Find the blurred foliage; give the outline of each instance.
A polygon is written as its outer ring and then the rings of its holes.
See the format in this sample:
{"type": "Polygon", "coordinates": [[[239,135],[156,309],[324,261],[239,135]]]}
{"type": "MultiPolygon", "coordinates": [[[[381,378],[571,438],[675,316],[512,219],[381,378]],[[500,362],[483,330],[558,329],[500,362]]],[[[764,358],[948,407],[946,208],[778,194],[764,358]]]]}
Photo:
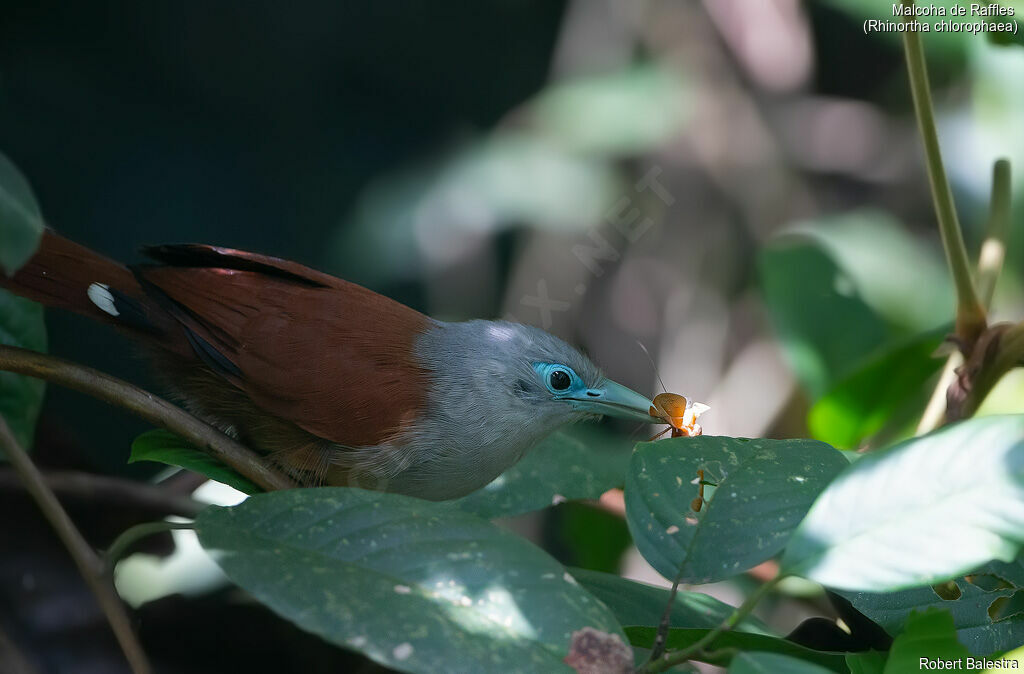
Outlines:
{"type": "Polygon", "coordinates": [[[762,252],[760,266],[762,288],[789,362],[813,396],[818,397],[878,351],[919,332],[935,328],[949,320],[954,302],[950,281],[938,255],[920,244],[892,217],[876,211],[862,211],[796,225],[779,234],[762,252]]]}
{"type": "MultiPolygon", "coordinates": [[[[28,182],[22,173],[0,152],[0,274],[13,275],[29,258],[36,248],[44,227],[41,211],[28,182]]],[[[45,384],[42,380],[0,371],[0,414],[6,419],[17,441],[25,448],[32,448],[36,423],[43,401],[45,384]]],[[[47,338],[41,306],[0,289],[0,344],[46,352],[47,338]]]]}

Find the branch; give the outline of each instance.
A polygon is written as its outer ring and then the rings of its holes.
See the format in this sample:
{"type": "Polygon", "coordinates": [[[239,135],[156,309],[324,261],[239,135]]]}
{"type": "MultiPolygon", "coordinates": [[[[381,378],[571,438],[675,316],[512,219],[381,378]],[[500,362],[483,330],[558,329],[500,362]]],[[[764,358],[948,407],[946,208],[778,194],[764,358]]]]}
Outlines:
{"type": "MultiPolygon", "coordinates": [[[[1005,242],[1009,230],[1011,213],[1011,177],[1009,160],[999,159],[994,163],[989,220],[978,263],[978,285],[984,308],[989,310],[994,294],[995,286],[1005,259],[1005,242]]],[[[958,388],[963,388],[963,381],[958,375],[967,366],[961,353],[955,352],[950,354],[916,430],[915,435],[922,435],[935,429],[963,413],[973,405],[975,410],[981,401],[975,392],[966,406],[956,401],[952,415],[948,403],[952,385],[957,384],[958,388]]],[[[977,360],[980,354],[975,353],[984,337],[980,336],[970,354],[971,366],[978,367],[977,360]]],[[[984,389],[985,396],[995,382],[984,389]]],[[[957,391],[953,396],[959,396],[963,392],[957,391]]]]}
{"type": "Polygon", "coordinates": [[[94,594],[110,625],[134,674],[150,674],[152,670],[145,655],[132,630],[131,623],[122,603],[109,580],[104,574],[103,564],[70,519],[53,493],[46,485],[44,479],[23,449],[17,443],[4,419],[0,416],[0,448],[21,478],[29,492],[68,550],[80,572],[94,594]]]}
{"type": "MultiPolygon", "coordinates": [[[[62,496],[94,503],[109,503],[114,505],[139,507],[162,514],[173,514],[192,518],[198,513],[205,505],[185,495],[177,494],[158,486],[122,479],[76,471],[53,471],[40,474],[48,488],[62,496]]],[[[13,470],[0,469],[0,490],[14,490],[25,488],[13,470]]]]}
{"type": "Polygon", "coordinates": [[[733,629],[749,615],[764,596],[778,585],[784,576],[779,576],[763,584],[756,590],[722,623],[710,631],[703,637],[686,648],[672,652],[655,661],[649,661],[637,671],[643,674],[652,674],[665,671],[692,658],[702,652],[714,642],[720,635],[733,629]]]}
{"type": "Polygon", "coordinates": [[[133,413],[155,425],[162,427],[184,438],[197,448],[221,461],[266,490],[286,489],[296,486],[292,481],[270,467],[256,454],[220,431],[164,400],[133,385],[96,370],[52,356],[10,346],[0,346],[0,369],[41,379],[78,391],[133,413]]]}
{"type": "MultiPolygon", "coordinates": [[[[942,160],[938,139],[921,37],[916,31],[909,30],[902,33],[914,106],[926,156],[926,161],[938,224],[947,260],[957,292],[956,333],[965,352],[969,353],[974,343],[986,327],[986,313],[979,299],[972,281],[963,239],[951,191],[942,160]]],[[[904,7],[912,11],[915,4],[914,0],[901,0],[904,7]]]]}

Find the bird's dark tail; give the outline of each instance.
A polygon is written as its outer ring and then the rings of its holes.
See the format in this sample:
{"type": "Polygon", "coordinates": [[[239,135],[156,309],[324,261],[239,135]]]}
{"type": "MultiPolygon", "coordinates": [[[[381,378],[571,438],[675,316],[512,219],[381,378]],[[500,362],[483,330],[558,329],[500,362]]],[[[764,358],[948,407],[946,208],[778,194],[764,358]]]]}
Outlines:
{"type": "Polygon", "coordinates": [[[0,287],[49,307],[61,308],[122,327],[134,328],[132,313],[145,313],[146,297],[135,277],[128,268],[46,229],[34,257],[10,278],[0,272],[0,287]]]}

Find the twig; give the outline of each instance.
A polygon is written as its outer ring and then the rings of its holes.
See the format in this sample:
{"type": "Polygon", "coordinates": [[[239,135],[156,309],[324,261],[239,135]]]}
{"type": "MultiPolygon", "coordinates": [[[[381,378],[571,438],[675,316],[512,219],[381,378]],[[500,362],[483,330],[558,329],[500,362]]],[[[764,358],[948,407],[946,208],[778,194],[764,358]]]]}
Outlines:
{"type": "Polygon", "coordinates": [[[274,470],[251,451],[218,430],[168,402],[133,385],[96,370],[52,356],[9,346],[0,346],[0,369],[46,380],[86,394],[129,411],[188,440],[191,444],[215,457],[266,490],[284,489],[296,486],[291,480],[274,470]]]}
{"type": "Polygon", "coordinates": [[[956,371],[963,363],[963,356],[958,350],[949,355],[915,431],[915,435],[919,436],[928,433],[942,425],[946,417],[946,393],[949,387],[956,379],[956,371]]]}
{"type": "MultiPolygon", "coordinates": [[[[194,517],[205,505],[189,497],[171,492],[161,487],[117,478],[75,471],[54,471],[40,474],[48,488],[61,496],[85,500],[91,503],[103,502],[119,505],[137,506],[158,513],[194,517]]],[[[24,485],[12,470],[0,469],[0,490],[24,489],[24,485]]]]}
{"type": "MultiPolygon", "coordinates": [[[[994,164],[989,219],[985,238],[979,255],[978,268],[978,286],[983,306],[986,310],[990,308],[995,288],[1005,257],[1005,243],[1009,228],[1011,207],[1011,177],[1009,160],[999,159],[994,164]]],[[[956,370],[964,364],[963,354],[955,352],[949,356],[916,430],[915,435],[922,435],[936,429],[947,420],[947,390],[957,379],[956,370]]]]}
{"type": "Polygon", "coordinates": [[[672,611],[682,575],[682,564],[672,584],[669,597],[660,621],[647,663],[647,665],[659,659],[665,651],[665,647],[670,627],[672,611]]]}
{"type": "Polygon", "coordinates": [[[994,163],[990,207],[990,214],[985,239],[982,245],[978,265],[978,289],[981,300],[986,308],[990,308],[995,287],[1005,259],[1006,241],[1010,226],[1011,182],[1010,162],[1006,159],[999,159],[994,163]]]}
{"type": "Polygon", "coordinates": [[[106,551],[103,557],[106,573],[112,573],[115,565],[124,555],[130,547],[140,540],[154,534],[176,530],[195,529],[194,522],[180,522],[162,521],[160,522],[150,522],[138,524],[128,528],[115,539],[106,551]]]}
{"type": "Polygon", "coordinates": [[[134,674],[150,674],[152,670],[144,653],[132,630],[130,620],[108,577],[104,575],[104,565],[75,526],[31,460],[12,435],[6,422],[0,415],[0,448],[23,481],[27,489],[68,550],[80,572],[94,594],[110,625],[134,674]]]}
{"type": "Polygon", "coordinates": [[[764,596],[776,587],[784,576],[779,576],[763,584],[727,617],[725,621],[710,631],[703,637],[684,649],[666,654],[657,661],[649,661],[637,671],[643,674],[651,674],[665,671],[692,658],[707,649],[720,635],[733,629],[749,615],[764,596]]]}
{"type": "MultiPolygon", "coordinates": [[[[969,353],[974,343],[986,327],[986,313],[978,298],[971,276],[968,260],[952,194],[941,157],[923,48],[920,35],[916,31],[908,30],[903,33],[903,39],[911,90],[918,123],[924,147],[929,178],[941,237],[957,293],[956,332],[965,353],[969,353]]],[[[912,14],[914,9],[915,0],[901,0],[904,7],[912,14]]]]}

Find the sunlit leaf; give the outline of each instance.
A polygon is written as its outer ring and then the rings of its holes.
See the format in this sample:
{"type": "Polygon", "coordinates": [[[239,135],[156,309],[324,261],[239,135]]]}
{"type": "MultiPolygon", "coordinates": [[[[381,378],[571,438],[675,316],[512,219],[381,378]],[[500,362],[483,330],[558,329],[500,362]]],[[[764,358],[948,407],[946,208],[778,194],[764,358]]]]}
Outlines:
{"type": "Polygon", "coordinates": [[[977,419],[952,425],[933,433],[869,455],[850,466],[822,493],[790,541],[782,560],[783,569],[835,588],[868,591],[887,591],[940,582],[972,570],[991,559],[1013,561],[1024,539],[1024,415],[977,419]]]}
{"type": "Polygon", "coordinates": [[[627,520],[639,551],[656,570],[670,580],[679,573],[682,583],[706,583],[734,576],[772,557],[781,550],[819,492],[849,463],[838,451],[820,442],[808,440],[753,440],[708,436],[641,443],[635,448],[625,491],[627,520]],[[705,480],[718,486],[705,492],[706,502],[697,513],[693,508],[699,470],[704,471],[705,480]]]}
{"type": "Polygon", "coordinates": [[[232,508],[207,507],[196,520],[199,539],[233,581],[284,618],[330,642],[360,652],[388,667],[409,672],[470,671],[563,672],[572,633],[586,626],[626,639],[610,611],[579,585],[554,559],[522,538],[446,503],[430,502],[397,495],[346,488],[291,489],[256,495],[232,508]]]}
{"type": "Polygon", "coordinates": [[[909,405],[919,412],[919,399],[925,390],[924,384],[942,367],[943,360],[935,357],[934,352],[943,341],[946,331],[941,330],[922,333],[871,358],[853,372],[840,380],[813,405],[808,416],[808,427],[814,437],[838,448],[853,448],[880,430],[909,405]]]}
{"type": "Polygon", "coordinates": [[[924,657],[942,660],[962,661],[969,656],[968,650],[958,641],[952,617],[948,611],[931,609],[923,613],[912,612],[908,617],[902,631],[895,639],[890,649],[884,674],[902,674],[907,672],[920,670],[920,659],[924,657]]]}

